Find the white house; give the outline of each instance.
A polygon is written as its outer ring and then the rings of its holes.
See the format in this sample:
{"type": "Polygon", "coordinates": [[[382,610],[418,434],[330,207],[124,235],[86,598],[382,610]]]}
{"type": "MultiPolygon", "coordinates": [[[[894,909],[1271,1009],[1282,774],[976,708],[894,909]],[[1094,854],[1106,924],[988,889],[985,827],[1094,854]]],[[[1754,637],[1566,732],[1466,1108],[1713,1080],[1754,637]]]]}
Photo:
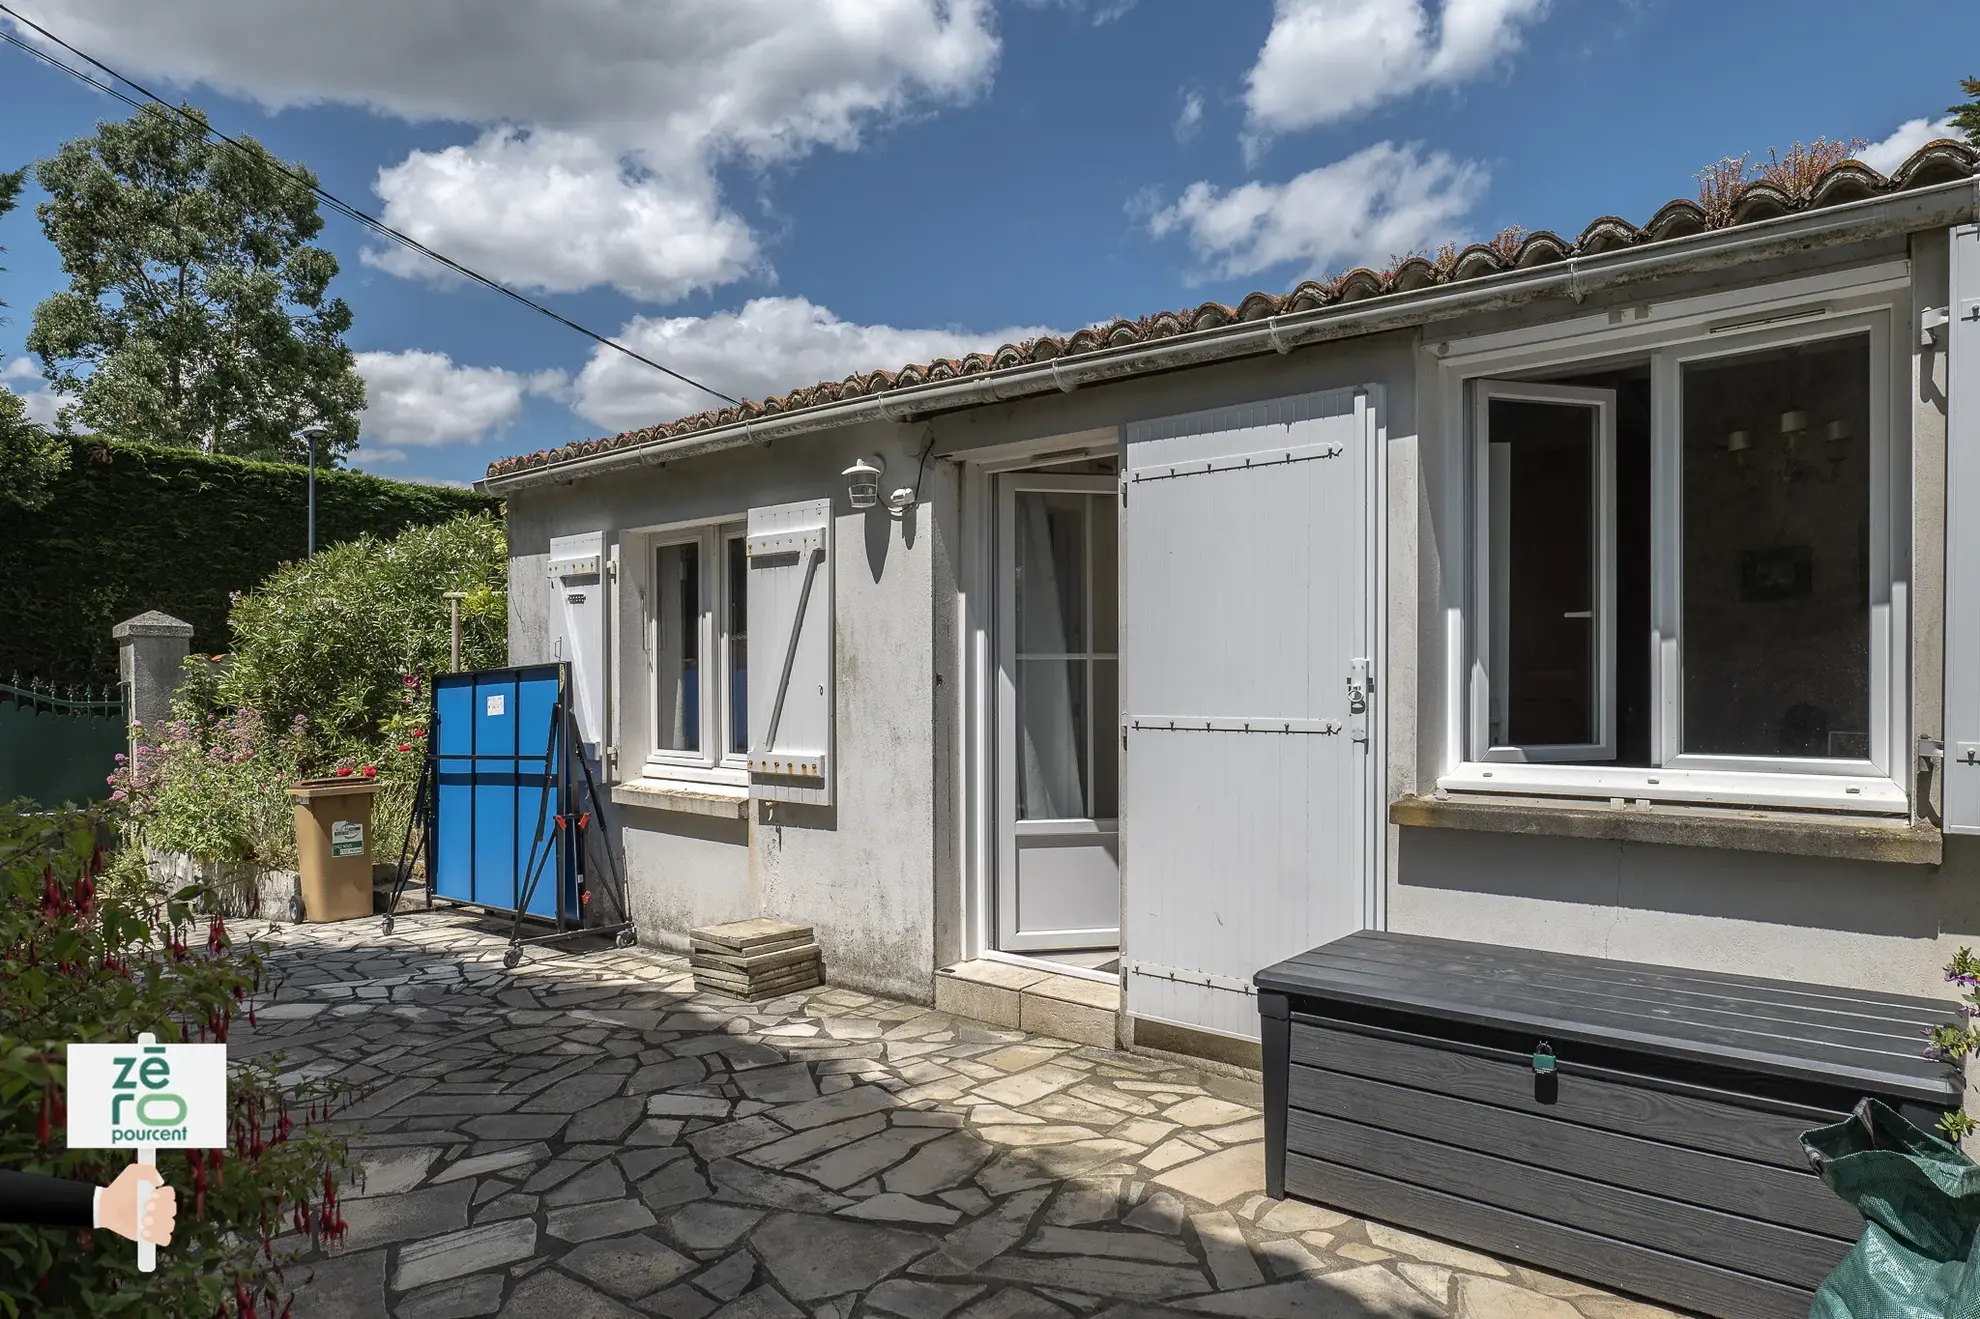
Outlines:
{"type": "Polygon", "coordinates": [[[689,928],[763,913],[815,924],[833,982],[960,1008],[1077,1035],[1100,1017],[1126,1043],[1240,1061],[1256,1057],[1255,970],[1364,926],[1865,988],[1935,993],[1950,952],[1979,935],[1980,823],[1980,529],[1980,369],[1980,156],[1939,142],[1887,178],[1853,162],[1827,171],[1800,197],[1759,184],[1722,215],[1674,201],[1640,229],[1620,220],[1374,273],[848,381],[492,465],[483,487],[508,498],[512,661],[575,660],[586,730],[608,774],[641,939],[681,949],[689,928]],[[563,575],[595,554],[596,578],[563,575]]]}

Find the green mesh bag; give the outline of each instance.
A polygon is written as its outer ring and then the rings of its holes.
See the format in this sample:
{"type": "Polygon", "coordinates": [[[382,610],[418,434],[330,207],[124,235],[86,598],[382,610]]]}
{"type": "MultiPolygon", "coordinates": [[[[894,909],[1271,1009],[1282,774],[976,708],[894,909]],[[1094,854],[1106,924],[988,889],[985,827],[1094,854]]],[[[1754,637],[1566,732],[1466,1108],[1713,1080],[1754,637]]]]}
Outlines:
{"type": "Polygon", "coordinates": [[[1812,1166],[1835,1193],[1863,1213],[1867,1226],[1857,1244],[1816,1293],[1810,1319],[1980,1319],[1980,1259],[1976,1259],[1976,1229],[1980,1229],[1980,1166],[1948,1142],[1915,1126],[1879,1101],[1865,1098],[1846,1121],[1805,1132],[1800,1140],[1812,1166]]]}

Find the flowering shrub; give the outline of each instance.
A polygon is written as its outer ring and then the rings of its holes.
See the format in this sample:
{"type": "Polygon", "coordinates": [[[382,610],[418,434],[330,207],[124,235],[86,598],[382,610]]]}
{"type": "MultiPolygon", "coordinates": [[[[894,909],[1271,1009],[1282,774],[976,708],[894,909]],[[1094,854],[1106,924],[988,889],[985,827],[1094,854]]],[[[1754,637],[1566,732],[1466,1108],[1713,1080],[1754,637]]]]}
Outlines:
{"type": "MultiPolygon", "coordinates": [[[[1931,1034],[1931,1047],[1949,1060],[1959,1060],[1980,1049],[1980,959],[1976,959],[1969,948],[1962,947],[1944,969],[1946,981],[1957,986],[1961,995],[1960,1007],[1963,1015],[1961,1022],[1934,1028],[1931,1034]]],[[[1961,1110],[1947,1114],[1939,1123],[1940,1128],[1956,1143],[1980,1128],[1980,1123],[1961,1110]]]]}
{"type": "MultiPolygon", "coordinates": [[[[228,932],[222,920],[199,917],[206,894],[191,888],[167,895],[148,886],[142,865],[121,858],[108,870],[98,836],[117,820],[99,813],[28,817],[0,807],[0,1167],[108,1184],[129,1156],[64,1147],[64,1045],[71,1042],[127,1042],[150,1030],[163,1042],[226,1041],[230,1026],[264,997],[262,951],[228,932]]],[[[230,1064],[228,1148],[209,1151],[159,1151],[158,1171],[177,1193],[179,1209],[172,1245],[158,1253],[156,1273],[138,1275],[134,1245],[108,1234],[0,1226],[0,1314],[59,1316],[117,1314],[139,1319],[216,1315],[226,1319],[276,1319],[289,1313],[284,1269],[298,1248],[339,1242],[343,1226],[336,1191],[352,1170],[346,1144],[320,1126],[340,1098],[335,1084],[315,1079],[284,1090],[272,1059],[254,1058],[230,1064]]]]}
{"type": "Polygon", "coordinates": [[[306,720],[297,715],[284,731],[271,730],[253,708],[218,713],[201,708],[194,697],[176,701],[172,720],[140,731],[133,764],[120,754],[118,771],[109,777],[112,801],[126,805],[140,841],[154,848],[187,853],[205,860],[247,862],[261,869],[289,869],[296,865],[292,805],[283,790],[295,781],[307,751],[306,720]]]}

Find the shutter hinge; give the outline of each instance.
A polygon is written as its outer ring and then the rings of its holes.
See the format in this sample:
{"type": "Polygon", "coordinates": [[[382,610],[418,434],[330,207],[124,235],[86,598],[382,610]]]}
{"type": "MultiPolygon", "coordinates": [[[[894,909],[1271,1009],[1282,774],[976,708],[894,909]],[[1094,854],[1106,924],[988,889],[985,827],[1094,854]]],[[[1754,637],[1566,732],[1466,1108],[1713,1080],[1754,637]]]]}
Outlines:
{"type": "Polygon", "coordinates": [[[619,749],[615,746],[608,745],[604,750],[604,763],[608,778],[616,780],[618,773],[619,749]]]}
{"type": "Polygon", "coordinates": [[[607,573],[609,581],[615,584],[619,581],[620,562],[615,556],[607,562],[607,573]]]}
{"type": "Polygon", "coordinates": [[[1127,506],[1128,498],[1128,482],[1125,478],[1121,481],[1120,488],[1121,504],[1124,509],[1127,506]]]}

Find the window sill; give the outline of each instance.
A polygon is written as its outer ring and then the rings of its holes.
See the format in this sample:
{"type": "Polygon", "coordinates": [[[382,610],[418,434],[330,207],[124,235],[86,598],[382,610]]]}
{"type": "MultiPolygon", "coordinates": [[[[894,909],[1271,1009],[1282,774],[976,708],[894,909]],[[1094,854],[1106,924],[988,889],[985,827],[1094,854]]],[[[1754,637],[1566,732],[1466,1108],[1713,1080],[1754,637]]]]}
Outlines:
{"type": "Polygon", "coordinates": [[[1910,799],[1900,784],[1871,772],[1862,776],[1781,772],[1745,772],[1674,766],[1662,769],[1510,762],[1466,762],[1439,777],[1436,787],[1443,792],[1488,797],[1499,794],[1521,798],[1564,799],[1564,804],[1617,799],[1692,807],[1714,807],[1738,812],[1781,811],[1853,817],[1872,816],[1908,818],[1910,799]]]}
{"type": "Polygon", "coordinates": [[[615,805],[734,819],[747,818],[750,798],[748,788],[708,783],[643,778],[615,784],[610,791],[615,805]]]}
{"type": "Polygon", "coordinates": [[[1480,799],[1407,797],[1390,804],[1389,822],[1405,828],[1435,828],[1724,849],[1799,856],[1833,857],[1907,865],[1936,866],[1942,862],[1943,844],[1941,830],[1926,823],[1879,817],[1649,804],[1608,805],[1529,798],[1480,799]]]}

